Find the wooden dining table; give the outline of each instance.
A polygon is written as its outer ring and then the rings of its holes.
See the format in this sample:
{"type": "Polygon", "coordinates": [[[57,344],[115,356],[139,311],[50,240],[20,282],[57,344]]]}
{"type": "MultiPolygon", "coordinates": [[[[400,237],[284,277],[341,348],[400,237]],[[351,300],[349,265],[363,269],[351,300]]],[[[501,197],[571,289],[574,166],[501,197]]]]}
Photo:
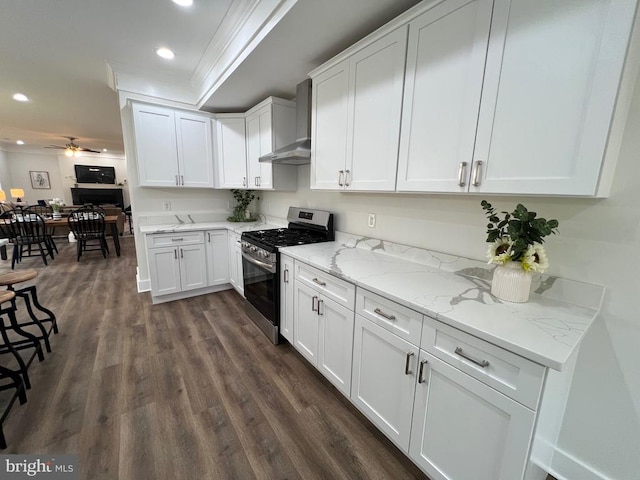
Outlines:
{"type": "MultiPolygon", "coordinates": [[[[115,248],[117,257],[120,257],[120,247],[119,234],[117,225],[118,215],[106,215],[104,218],[105,225],[109,225],[115,248]]],[[[44,223],[49,227],[68,226],[68,222],[66,217],[59,219],[46,219],[44,223]]]]}

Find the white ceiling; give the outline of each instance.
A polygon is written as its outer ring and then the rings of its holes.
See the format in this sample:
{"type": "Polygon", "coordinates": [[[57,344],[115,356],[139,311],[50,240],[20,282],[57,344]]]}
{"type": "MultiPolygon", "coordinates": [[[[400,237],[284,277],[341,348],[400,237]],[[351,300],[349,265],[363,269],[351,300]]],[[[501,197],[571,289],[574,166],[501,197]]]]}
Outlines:
{"type": "MultiPolygon", "coordinates": [[[[75,136],[81,146],[98,150],[106,148],[112,153],[124,153],[117,93],[109,87],[110,78],[107,63],[116,70],[135,74],[152,82],[189,84],[226,14],[240,7],[250,8],[253,0],[194,0],[194,5],[186,9],[164,0],[2,0],[0,23],[0,145],[16,150],[15,140],[25,141],[24,148],[37,149],[49,144],[65,145],[65,136],[75,136]],[[174,61],[165,61],[154,54],[159,46],[169,46],[176,54],[174,61]],[[16,102],[11,97],[16,92],[25,93],[31,100],[27,103],[16,102]]],[[[293,97],[296,85],[309,71],[363,36],[415,4],[418,0],[298,0],[278,24],[214,93],[202,108],[212,111],[243,111],[270,95],[293,97]]]]}

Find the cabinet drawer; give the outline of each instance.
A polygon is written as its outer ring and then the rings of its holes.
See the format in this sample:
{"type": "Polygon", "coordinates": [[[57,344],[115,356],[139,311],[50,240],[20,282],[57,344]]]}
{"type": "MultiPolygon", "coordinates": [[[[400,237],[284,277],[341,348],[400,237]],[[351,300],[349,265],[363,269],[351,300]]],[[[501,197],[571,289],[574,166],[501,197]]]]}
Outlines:
{"type": "Polygon", "coordinates": [[[374,293],[358,287],[356,298],[356,312],[380,326],[393,333],[416,346],[420,344],[422,329],[422,322],[423,315],[408,308],[374,293]]]}
{"type": "Polygon", "coordinates": [[[296,260],[295,265],[295,276],[296,280],[301,282],[338,303],[354,311],[355,299],[355,285],[333,276],[320,270],[300,262],[296,260]]]}
{"type": "Polygon", "coordinates": [[[204,243],[204,232],[185,232],[178,234],[174,233],[170,234],[156,234],[147,236],[147,247],[151,248],[181,245],[196,244],[204,243]]]}
{"type": "Polygon", "coordinates": [[[421,348],[479,380],[531,409],[536,411],[545,375],[545,367],[494,345],[425,316],[422,334],[421,348]]]}

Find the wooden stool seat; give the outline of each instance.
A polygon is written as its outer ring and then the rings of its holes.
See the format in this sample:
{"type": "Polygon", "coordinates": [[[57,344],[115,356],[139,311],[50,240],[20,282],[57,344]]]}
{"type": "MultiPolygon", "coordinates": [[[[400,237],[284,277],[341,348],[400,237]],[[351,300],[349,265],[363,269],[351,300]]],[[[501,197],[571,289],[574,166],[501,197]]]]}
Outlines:
{"type": "Polygon", "coordinates": [[[0,275],[0,286],[7,286],[28,281],[33,279],[38,276],[38,272],[34,269],[30,269],[24,270],[15,271],[8,273],[0,275]]]}
{"type": "Polygon", "coordinates": [[[0,292],[0,304],[11,301],[15,298],[15,292],[6,290],[8,291],[6,291],[0,292]]]}

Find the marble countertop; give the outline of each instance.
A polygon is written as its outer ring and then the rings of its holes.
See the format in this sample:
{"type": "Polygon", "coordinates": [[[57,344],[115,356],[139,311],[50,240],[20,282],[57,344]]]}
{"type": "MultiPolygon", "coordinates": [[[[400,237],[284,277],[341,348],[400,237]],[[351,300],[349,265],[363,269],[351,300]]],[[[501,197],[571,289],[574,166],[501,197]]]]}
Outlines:
{"type": "Polygon", "coordinates": [[[272,223],[263,221],[245,222],[240,223],[225,221],[213,221],[209,222],[202,222],[170,224],[142,225],[139,228],[140,232],[144,234],[169,233],[192,231],[197,231],[219,229],[226,229],[237,233],[241,233],[245,231],[261,230],[265,229],[282,228],[282,225],[272,223]]]}
{"type": "Polygon", "coordinates": [[[531,296],[529,302],[520,304],[501,301],[490,294],[492,267],[481,262],[423,250],[417,254],[414,248],[394,249],[382,242],[352,238],[345,242],[340,241],[290,247],[279,249],[282,253],[364,288],[533,361],[560,371],[597,315],[600,303],[596,298],[603,295],[604,288],[565,280],[546,279],[531,296]]]}

